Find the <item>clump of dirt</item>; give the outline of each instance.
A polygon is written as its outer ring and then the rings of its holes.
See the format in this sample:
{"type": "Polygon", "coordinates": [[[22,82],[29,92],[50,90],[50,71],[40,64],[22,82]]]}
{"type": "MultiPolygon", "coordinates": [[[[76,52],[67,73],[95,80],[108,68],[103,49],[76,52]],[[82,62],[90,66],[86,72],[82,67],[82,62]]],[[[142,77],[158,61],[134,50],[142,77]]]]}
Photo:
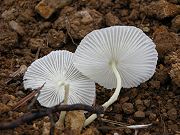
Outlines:
{"type": "MultiPolygon", "coordinates": [[[[113,104],[107,111],[104,118],[109,120],[121,122],[127,124],[145,124],[152,123],[152,126],[145,129],[139,130],[139,135],[172,134],[179,134],[180,130],[180,106],[179,108],[180,100],[180,39],[179,35],[180,25],[179,17],[180,9],[180,4],[178,0],[108,0],[77,0],[60,7],[54,9],[48,18],[41,16],[40,11],[37,12],[37,5],[41,2],[37,0],[28,1],[24,0],[19,1],[11,0],[2,0],[0,3],[0,76],[0,121],[11,121],[30,111],[26,107],[32,102],[30,101],[16,110],[12,110],[19,100],[27,95],[32,91],[24,90],[22,80],[23,74],[13,77],[11,75],[24,65],[29,66],[35,60],[45,55],[54,50],[67,50],[74,52],[78,44],[83,37],[90,32],[96,29],[102,28],[115,25],[132,25],[141,28],[155,42],[159,58],[155,74],[150,80],[142,84],[138,88],[122,89],[118,101],[113,104]]],[[[134,134],[134,130],[121,128],[120,126],[103,121],[103,119],[98,119],[86,129],[81,130],[83,135],[115,134],[119,134],[123,135],[128,134],[134,134]]],[[[49,132],[42,127],[50,127],[48,118],[45,118],[26,123],[17,128],[10,130],[1,131],[1,134],[34,134],[38,135],[49,132]]],[[[109,99],[114,90],[107,90],[96,84],[97,96],[95,104],[100,105],[109,99]]],[[[41,107],[37,101],[32,108],[37,109],[41,107]]],[[[65,129],[64,133],[69,134],[74,134],[69,129],[65,129]]]]}

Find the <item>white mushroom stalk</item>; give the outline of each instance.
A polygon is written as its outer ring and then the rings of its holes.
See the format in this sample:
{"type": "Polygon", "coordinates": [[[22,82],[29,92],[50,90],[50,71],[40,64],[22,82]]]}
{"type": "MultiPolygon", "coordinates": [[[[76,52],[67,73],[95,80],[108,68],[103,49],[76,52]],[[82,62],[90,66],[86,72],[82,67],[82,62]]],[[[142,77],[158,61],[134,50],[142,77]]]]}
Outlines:
{"type": "MultiPolygon", "coordinates": [[[[120,92],[121,87],[127,88],[136,87],[141,83],[147,81],[154,74],[157,62],[157,52],[155,48],[155,44],[152,41],[143,31],[138,28],[131,26],[114,26],[102,29],[93,31],[85,36],[83,40],[80,43],[75,52],[74,63],[75,67],[81,72],[85,75],[106,88],[116,88],[114,93],[110,99],[102,105],[106,108],[108,107],[116,101],[120,92]]],[[[92,122],[97,116],[95,113],[86,120],[84,125],[86,126],[92,122]]]]}
{"type": "Polygon", "coordinates": [[[41,86],[45,83],[44,87],[40,90],[40,94],[37,99],[42,106],[47,107],[52,107],[56,105],[58,105],[62,103],[67,104],[73,104],[80,103],[90,105],[92,105],[94,101],[95,97],[95,83],[91,80],[78,71],[74,66],[73,61],[74,54],[68,51],[52,51],[51,53],[35,61],[30,65],[25,73],[23,80],[24,86],[25,89],[29,88],[34,89],[35,89],[41,86]]]}

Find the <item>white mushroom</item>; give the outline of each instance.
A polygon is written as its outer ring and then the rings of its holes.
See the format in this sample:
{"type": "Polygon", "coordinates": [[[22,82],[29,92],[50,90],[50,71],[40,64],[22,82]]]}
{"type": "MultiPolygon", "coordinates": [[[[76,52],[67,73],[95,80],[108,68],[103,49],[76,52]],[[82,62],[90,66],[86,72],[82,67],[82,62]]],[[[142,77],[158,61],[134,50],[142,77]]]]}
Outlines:
{"type": "Polygon", "coordinates": [[[94,101],[95,97],[95,83],[91,80],[83,75],[75,68],[73,64],[73,60],[74,54],[70,52],[66,51],[54,51],[49,54],[35,61],[30,65],[25,73],[24,78],[24,87],[25,89],[30,88],[35,89],[42,86],[45,82],[45,84],[43,87],[40,91],[40,95],[37,99],[42,106],[48,107],[52,107],[61,103],[65,100],[66,103],[69,104],[81,103],[83,104],[92,105],[94,101]],[[68,92],[65,92],[65,89],[69,89],[68,92]],[[65,93],[68,97],[65,99],[65,93]]]}
{"type": "MultiPolygon", "coordinates": [[[[111,26],[113,27],[104,28],[99,30],[95,30],[88,34],[83,39],[75,52],[74,63],[75,67],[81,72],[85,75],[101,85],[107,88],[116,88],[114,93],[110,99],[102,105],[106,108],[116,101],[120,92],[121,87],[128,88],[137,86],[141,83],[147,81],[154,74],[157,62],[157,57],[158,55],[153,42],[142,30],[133,26],[111,26]]],[[[98,115],[94,114],[88,118],[85,122],[85,126],[92,122],[98,115]]]]}

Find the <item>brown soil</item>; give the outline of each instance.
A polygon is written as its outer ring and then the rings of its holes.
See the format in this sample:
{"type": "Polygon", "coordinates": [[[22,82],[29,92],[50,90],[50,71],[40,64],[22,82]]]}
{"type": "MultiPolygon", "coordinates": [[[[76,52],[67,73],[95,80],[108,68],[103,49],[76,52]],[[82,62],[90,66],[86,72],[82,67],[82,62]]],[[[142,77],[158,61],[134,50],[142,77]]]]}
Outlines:
{"type": "MultiPolygon", "coordinates": [[[[160,134],[169,135],[180,135],[180,39],[179,35],[180,25],[180,0],[76,0],[67,6],[59,6],[62,8],[56,8],[54,13],[48,19],[44,19],[35,8],[40,1],[38,0],[1,0],[0,5],[0,117],[0,121],[10,121],[28,112],[26,105],[15,111],[10,109],[21,99],[31,92],[25,91],[22,84],[22,75],[18,75],[10,81],[10,76],[23,65],[29,66],[34,60],[45,55],[54,50],[67,50],[74,52],[79,42],[85,35],[93,30],[114,25],[132,25],[141,28],[147,35],[153,39],[157,46],[157,50],[159,54],[159,58],[156,72],[150,80],[136,88],[126,89],[122,89],[118,100],[107,111],[109,112],[104,117],[109,120],[120,121],[129,124],[143,124],[154,123],[150,128],[139,130],[139,135],[156,135],[160,134]]],[[[84,134],[102,134],[110,135],[116,133],[123,135],[133,135],[135,131],[128,129],[123,129],[117,126],[97,120],[91,124],[91,128],[83,130],[84,134]],[[108,125],[108,128],[101,128],[108,125]]],[[[6,131],[0,131],[0,134],[14,134],[12,135],[31,134],[38,135],[42,134],[42,130],[44,119],[40,119],[23,125],[15,129],[6,131]]],[[[97,98],[96,103],[101,104],[109,99],[113,92],[109,90],[105,90],[101,87],[97,85],[97,98]]]]}

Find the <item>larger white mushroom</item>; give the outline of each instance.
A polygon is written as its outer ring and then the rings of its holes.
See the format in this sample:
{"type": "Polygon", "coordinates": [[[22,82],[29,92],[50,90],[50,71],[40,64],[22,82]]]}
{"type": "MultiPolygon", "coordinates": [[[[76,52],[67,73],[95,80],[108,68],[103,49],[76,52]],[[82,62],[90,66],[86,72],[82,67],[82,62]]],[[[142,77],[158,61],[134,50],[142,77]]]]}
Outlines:
{"type": "MultiPolygon", "coordinates": [[[[106,108],[116,101],[120,92],[121,87],[128,88],[137,86],[141,83],[147,81],[154,74],[157,62],[157,57],[158,55],[153,42],[142,30],[133,26],[111,26],[113,27],[104,28],[99,30],[95,30],[88,34],[83,39],[75,52],[74,63],[75,67],[81,72],[85,75],[101,85],[107,88],[116,88],[114,93],[110,99],[102,105],[106,108]]],[[[92,114],[85,122],[85,126],[92,122],[97,116],[96,114],[92,114]]]]}
{"type": "Polygon", "coordinates": [[[35,61],[30,65],[25,73],[24,78],[24,88],[26,89],[28,88],[35,89],[42,86],[44,83],[44,85],[40,91],[40,94],[37,99],[42,106],[48,107],[52,107],[59,104],[63,102],[68,102],[65,104],[71,104],[80,103],[90,105],[92,105],[95,98],[95,83],[91,80],[83,75],[75,68],[73,64],[73,60],[74,54],[68,51],[54,51],[49,54],[35,61]]]}

